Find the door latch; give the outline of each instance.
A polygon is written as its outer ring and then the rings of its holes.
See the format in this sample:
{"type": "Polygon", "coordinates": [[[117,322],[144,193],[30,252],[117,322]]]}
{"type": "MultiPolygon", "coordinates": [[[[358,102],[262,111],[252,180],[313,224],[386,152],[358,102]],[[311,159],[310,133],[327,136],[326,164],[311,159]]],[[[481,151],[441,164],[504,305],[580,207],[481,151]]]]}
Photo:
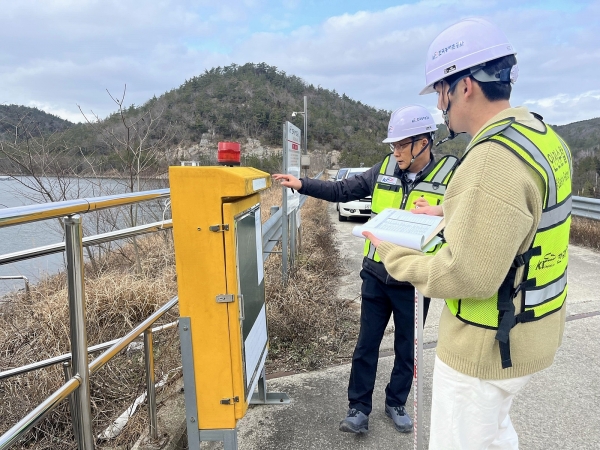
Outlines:
{"type": "Polygon", "coordinates": [[[220,232],[229,231],[229,224],[216,224],[218,225],[213,225],[209,226],[209,230],[213,232],[220,232]]]}
{"type": "Polygon", "coordinates": [[[229,405],[233,403],[238,403],[239,401],[239,396],[236,396],[232,398],[225,398],[220,400],[220,404],[227,405],[229,405]]]}
{"type": "Polygon", "coordinates": [[[234,295],[232,294],[221,294],[216,296],[216,302],[219,303],[227,303],[234,302],[234,295]]]}

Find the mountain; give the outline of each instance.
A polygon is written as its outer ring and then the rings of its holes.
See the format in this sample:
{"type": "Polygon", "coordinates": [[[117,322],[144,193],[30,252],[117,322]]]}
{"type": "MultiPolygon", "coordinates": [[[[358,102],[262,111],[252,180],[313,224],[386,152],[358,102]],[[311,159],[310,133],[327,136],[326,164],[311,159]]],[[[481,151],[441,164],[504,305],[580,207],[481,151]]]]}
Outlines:
{"type": "Polygon", "coordinates": [[[595,151],[597,152],[600,148],[600,117],[592,119],[576,122],[565,125],[553,126],[554,130],[558,132],[561,136],[566,141],[574,155],[588,156],[595,151]]]}
{"type": "Polygon", "coordinates": [[[0,105],[0,140],[13,140],[19,136],[25,130],[36,130],[44,134],[66,131],[75,124],[56,116],[35,108],[17,105],[0,105]]]}
{"type": "Polygon", "coordinates": [[[262,144],[281,148],[282,143],[282,126],[286,119],[303,129],[303,116],[292,117],[292,111],[303,111],[303,95],[308,97],[308,149],[327,152],[333,150],[341,151],[346,163],[356,165],[360,162],[369,165],[380,159],[387,149],[380,141],[385,134],[390,111],[376,109],[339,93],[306,83],[300,78],[263,63],[259,64],[249,63],[241,66],[235,65],[214,68],[187,81],[181,86],[156,99],[154,103],[167,108],[166,120],[178,123],[178,137],[184,144],[191,145],[206,137],[218,136],[222,139],[244,141],[248,139],[258,139],[262,144]]]}

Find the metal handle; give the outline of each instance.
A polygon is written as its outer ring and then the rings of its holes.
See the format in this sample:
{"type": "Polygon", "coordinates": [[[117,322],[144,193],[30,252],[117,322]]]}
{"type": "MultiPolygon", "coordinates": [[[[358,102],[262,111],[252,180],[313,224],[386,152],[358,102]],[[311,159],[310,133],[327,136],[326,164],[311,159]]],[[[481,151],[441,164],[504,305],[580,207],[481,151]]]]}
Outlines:
{"type": "Polygon", "coordinates": [[[245,319],[244,300],[243,294],[239,294],[238,296],[239,302],[240,314],[239,312],[240,321],[246,320],[245,319]]]}

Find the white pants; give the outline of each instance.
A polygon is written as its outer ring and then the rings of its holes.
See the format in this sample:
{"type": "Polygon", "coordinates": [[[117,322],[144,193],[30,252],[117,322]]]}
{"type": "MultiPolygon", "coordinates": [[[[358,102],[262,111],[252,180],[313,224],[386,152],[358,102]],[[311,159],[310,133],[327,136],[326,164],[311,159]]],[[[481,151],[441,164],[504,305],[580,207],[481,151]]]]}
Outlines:
{"type": "Polygon", "coordinates": [[[432,405],[429,450],[509,450],[518,449],[518,437],[510,419],[509,412],[514,396],[530,381],[531,375],[503,380],[484,380],[465,375],[449,367],[436,356],[433,375],[432,405]]]}

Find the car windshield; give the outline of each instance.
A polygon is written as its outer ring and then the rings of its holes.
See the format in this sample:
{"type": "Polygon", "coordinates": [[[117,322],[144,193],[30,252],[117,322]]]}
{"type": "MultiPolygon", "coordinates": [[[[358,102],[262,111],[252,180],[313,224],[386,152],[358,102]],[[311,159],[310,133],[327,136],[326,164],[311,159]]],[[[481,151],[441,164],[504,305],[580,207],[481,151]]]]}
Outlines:
{"type": "Polygon", "coordinates": [[[347,175],[346,174],[346,178],[351,178],[356,176],[357,175],[366,171],[366,168],[365,170],[357,171],[349,171],[347,175]]]}
{"type": "Polygon", "coordinates": [[[348,170],[349,169],[339,169],[338,174],[337,172],[336,179],[339,180],[340,180],[344,178],[344,176],[348,170]]]}

